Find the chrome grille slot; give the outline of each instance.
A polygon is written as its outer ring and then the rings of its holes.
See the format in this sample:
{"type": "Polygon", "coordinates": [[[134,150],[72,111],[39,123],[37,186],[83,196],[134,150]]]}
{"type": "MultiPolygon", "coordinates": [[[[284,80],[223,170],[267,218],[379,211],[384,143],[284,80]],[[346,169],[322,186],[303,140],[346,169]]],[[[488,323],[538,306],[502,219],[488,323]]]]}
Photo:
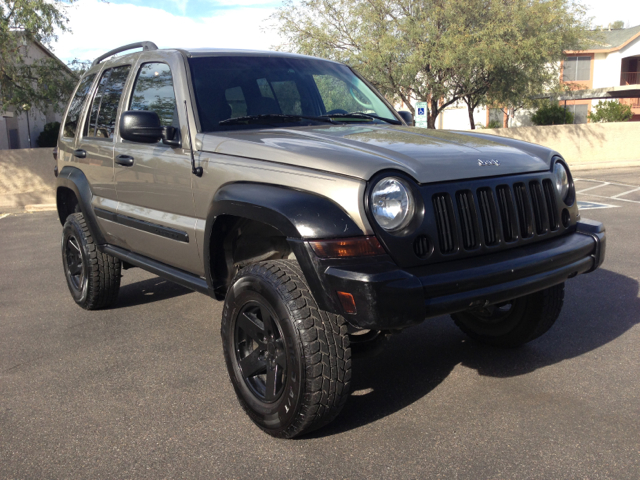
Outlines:
{"type": "Polygon", "coordinates": [[[455,249],[455,221],[451,204],[451,200],[449,194],[441,193],[433,196],[433,204],[438,233],[439,244],[441,253],[452,253],[455,249]]]}

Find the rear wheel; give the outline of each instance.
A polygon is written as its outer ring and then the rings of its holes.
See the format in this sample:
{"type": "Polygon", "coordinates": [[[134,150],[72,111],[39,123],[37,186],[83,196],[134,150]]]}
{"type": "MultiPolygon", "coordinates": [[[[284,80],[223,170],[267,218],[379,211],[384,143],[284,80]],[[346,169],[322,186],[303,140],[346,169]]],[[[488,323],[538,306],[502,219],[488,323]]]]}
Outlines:
{"type": "Polygon", "coordinates": [[[335,418],[341,410],[349,394],[351,369],[350,351],[346,325],[343,317],[319,310],[296,262],[284,260],[276,260],[258,263],[244,268],[236,275],[226,297],[221,330],[225,358],[229,374],[241,405],[252,420],[266,432],[275,437],[291,438],[324,426],[335,418]]]}
{"type": "Polygon", "coordinates": [[[516,347],[535,339],[547,332],[555,322],[559,315],[562,308],[564,295],[564,283],[503,303],[457,313],[452,315],[453,320],[460,329],[473,339],[486,344],[502,347],[516,347]]]}
{"type": "Polygon", "coordinates": [[[88,310],[104,308],[113,305],[117,300],[120,285],[121,271],[121,262],[116,258],[98,251],[82,213],[73,213],[68,216],[63,228],[62,245],[62,257],[65,276],[71,294],[77,304],[88,310]]]}

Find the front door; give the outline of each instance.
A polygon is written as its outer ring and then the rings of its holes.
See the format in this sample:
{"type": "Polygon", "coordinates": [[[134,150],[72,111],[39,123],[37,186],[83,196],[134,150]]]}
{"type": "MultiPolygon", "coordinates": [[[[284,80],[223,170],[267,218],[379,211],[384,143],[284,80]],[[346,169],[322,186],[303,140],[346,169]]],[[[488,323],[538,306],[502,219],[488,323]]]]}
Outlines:
{"type": "MultiPolygon", "coordinates": [[[[166,145],[161,141],[154,144],[138,143],[119,139],[115,147],[115,172],[119,218],[126,217],[122,238],[126,240],[125,248],[189,272],[202,275],[204,272],[195,237],[196,218],[191,187],[191,171],[190,154],[179,146],[166,145]]],[[[147,61],[143,60],[138,67],[129,98],[123,110],[137,110],[156,111],[163,126],[172,126],[176,128],[176,140],[182,135],[180,118],[185,116],[176,100],[172,70],[169,64],[162,61],[147,61]]]]}

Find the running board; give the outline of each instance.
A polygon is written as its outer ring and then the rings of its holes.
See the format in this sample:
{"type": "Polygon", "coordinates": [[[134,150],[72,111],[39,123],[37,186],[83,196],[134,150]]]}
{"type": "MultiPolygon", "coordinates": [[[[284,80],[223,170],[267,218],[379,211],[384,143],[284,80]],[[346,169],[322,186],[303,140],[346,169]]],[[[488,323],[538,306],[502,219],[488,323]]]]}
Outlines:
{"type": "Polygon", "coordinates": [[[103,245],[99,248],[105,253],[111,255],[123,261],[157,275],[168,280],[195,291],[211,296],[206,280],[198,276],[170,266],[149,258],[112,245],[103,245]]]}

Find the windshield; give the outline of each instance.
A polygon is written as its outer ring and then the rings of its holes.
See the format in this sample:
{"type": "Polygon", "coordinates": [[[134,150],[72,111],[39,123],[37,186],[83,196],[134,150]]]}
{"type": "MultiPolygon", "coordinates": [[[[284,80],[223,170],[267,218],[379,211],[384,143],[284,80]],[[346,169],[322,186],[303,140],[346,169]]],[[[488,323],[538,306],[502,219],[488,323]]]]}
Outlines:
{"type": "Polygon", "coordinates": [[[332,62],[314,59],[256,56],[219,56],[215,57],[196,57],[189,60],[197,107],[202,131],[207,132],[255,128],[317,124],[330,119],[332,123],[400,123],[392,112],[379,97],[346,66],[332,62]]]}

